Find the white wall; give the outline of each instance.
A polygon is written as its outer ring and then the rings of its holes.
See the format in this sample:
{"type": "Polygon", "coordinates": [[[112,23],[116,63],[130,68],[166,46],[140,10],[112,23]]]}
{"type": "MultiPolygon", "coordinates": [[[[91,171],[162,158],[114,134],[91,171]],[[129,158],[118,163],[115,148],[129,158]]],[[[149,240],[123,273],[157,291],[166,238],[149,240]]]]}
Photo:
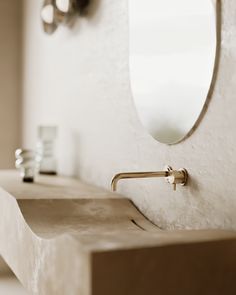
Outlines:
{"type": "Polygon", "coordinates": [[[50,38],[42,32],[39,19],[40,1],[25,0],[24,83],[24,99],[23,103],[24,115],[24,146],[34,147],[36,138],[36,127],[40,124],[57,124],[60,128],[59,156],[60,172],[64,174],[75,174],[88,182],[109,188],[111,178],[116,172],[132,170],[161,170],[166,163],[176,168],[185,167],[190,172],[190,181],[187,187],[178,187],[175,193],[163,179],[125,181],[120,183],[119,191],[130,197],[141,210],[159,226],[167,228],[236,228],[236,189],[235,185],[236,151],[235,145],[236,139],[235,121],[236,107],[234,95],[236,91],[235,79],[236,75],[236,15],[236,0],[222,0],[222,33],[220,67],[209,108],[200,125],[190,138],[177,145],[169,146],[159,143],[146,133],[138,119],[134,108],[129,79],[128,56],[128,0],[113,1],[109,0],[93,0],[93,6],[87,18],[80,19],[72,30],[63,28],[50,38]]]}
{"type": "Polygon", "coordinates": [[[21,91],[20,87],[21,81],[20,69],[21,57],[21,1],[17,0],[12,0],[8,1],[4,0],[0,0],[0,169],[4,169],[14,167],[14,151],[20,144],[20,111],[21,107],[20,102],[21,91]]]}

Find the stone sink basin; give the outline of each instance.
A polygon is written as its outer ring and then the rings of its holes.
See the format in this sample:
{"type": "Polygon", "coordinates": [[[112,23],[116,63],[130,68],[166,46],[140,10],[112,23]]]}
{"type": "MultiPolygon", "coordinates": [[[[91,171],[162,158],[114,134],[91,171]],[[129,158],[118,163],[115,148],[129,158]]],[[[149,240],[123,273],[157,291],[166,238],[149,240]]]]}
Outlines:
{"type": "Polygon", "coordinates": [[[182,231],[167,231],[161,230],[145,218],[136,208],[131,201],[121,196],[73,179],[53,176],[47,177],[40,176],[34,184],[26,184],[21,182],[17,173],[13,171],[0,171],[0,254],[30,294],[51,295],[188,295],[196,294],[217,295],[236,294],[235,274],[236,270],[236,232],[216,230],[182,231]]]}

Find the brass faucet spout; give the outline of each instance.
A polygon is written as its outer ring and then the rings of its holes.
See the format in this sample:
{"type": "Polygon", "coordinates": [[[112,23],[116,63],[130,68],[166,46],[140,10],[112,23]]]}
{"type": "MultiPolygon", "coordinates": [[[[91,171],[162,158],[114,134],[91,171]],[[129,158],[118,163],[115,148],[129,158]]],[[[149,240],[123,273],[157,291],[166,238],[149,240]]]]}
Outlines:
{"type": "Polygon", "coordinates": [[[129,172],[116,174],[112,180],[111,184],[111,188],[113,192],[117,190],[117,183],[122,179],[126,179],[143,178],[149,178],[164,177],[168,177],[169,175],[168,171],[157,171],[155,172],[129,172]]]}

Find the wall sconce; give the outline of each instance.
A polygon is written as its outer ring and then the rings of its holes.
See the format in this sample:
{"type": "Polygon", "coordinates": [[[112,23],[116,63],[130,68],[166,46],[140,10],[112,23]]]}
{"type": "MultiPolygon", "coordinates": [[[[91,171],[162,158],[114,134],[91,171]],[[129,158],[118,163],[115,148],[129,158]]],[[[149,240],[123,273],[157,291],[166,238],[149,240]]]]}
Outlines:
{"type": "Polygon", "coordinates": [[[88,6],[89,2],[89,0],[44,0],[44,1],[41,12],[41,19],[43,24],[43,28],[46,33],[49,34],[53,34],[60,24],[70,24],[75,18],[77,16],[83,13],[84,9],[88,6]]]}

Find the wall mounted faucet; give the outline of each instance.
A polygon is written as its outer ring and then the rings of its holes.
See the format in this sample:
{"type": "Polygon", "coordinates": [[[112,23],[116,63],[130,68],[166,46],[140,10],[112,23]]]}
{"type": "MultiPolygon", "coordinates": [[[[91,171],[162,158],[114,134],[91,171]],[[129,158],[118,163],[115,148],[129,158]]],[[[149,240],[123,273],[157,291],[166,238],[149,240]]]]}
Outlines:
{"type": "Polygon", "coordinates": [[[178,170],[173,170],[170,166],[166,166],[163,171],[147,172],[129,172],[116,174],[113,178],[111,184],[111,189],[113,192],[117,190],[117,186],[118,182],[122,179],[128,179],[147,178],[164,177],[168,183],[173,184],[173,188],[174,192],[176,189],[176,185],[179,184],[183,186],[186,185],[188,177],[188,173],[186,169],[182,168],[178,170]]]}

